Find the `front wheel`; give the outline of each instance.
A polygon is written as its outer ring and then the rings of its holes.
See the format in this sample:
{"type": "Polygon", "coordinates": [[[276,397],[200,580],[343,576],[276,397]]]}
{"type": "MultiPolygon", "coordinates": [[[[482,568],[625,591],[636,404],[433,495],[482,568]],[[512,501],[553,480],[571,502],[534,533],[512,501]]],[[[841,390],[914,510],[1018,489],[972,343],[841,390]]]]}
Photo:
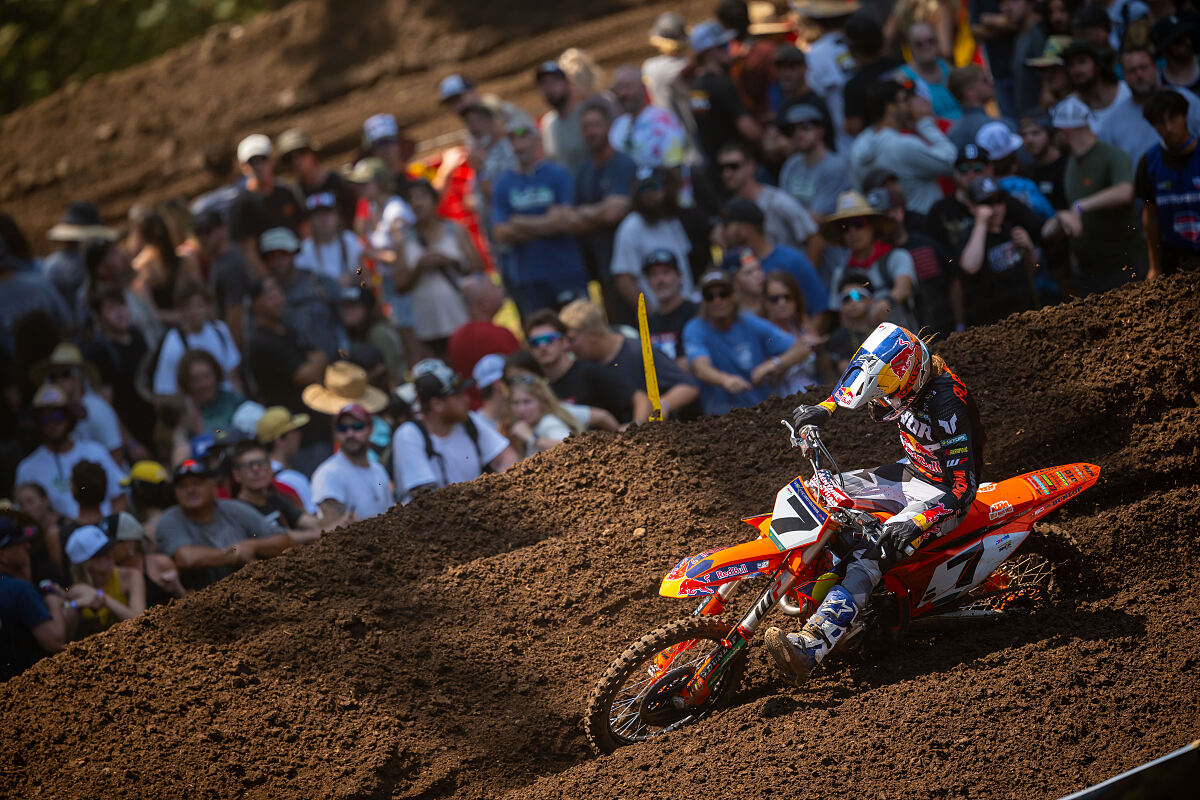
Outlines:
{"type": "Polygon", "coordinates": [[[710,698],[701,707],[678,710],[669,702],[689,681],[697,666],[727,635],[733,626],[716,616],[697,616],[673,622],[647,634],[629,647],[608,669],[590,694],[583,726],[589,744],[599,754],[610,753],[619,747],[635,743],[701,719],[717,708],[737,690],[745,667],[745,652],[740,653],[711,687],[710,698]]]}

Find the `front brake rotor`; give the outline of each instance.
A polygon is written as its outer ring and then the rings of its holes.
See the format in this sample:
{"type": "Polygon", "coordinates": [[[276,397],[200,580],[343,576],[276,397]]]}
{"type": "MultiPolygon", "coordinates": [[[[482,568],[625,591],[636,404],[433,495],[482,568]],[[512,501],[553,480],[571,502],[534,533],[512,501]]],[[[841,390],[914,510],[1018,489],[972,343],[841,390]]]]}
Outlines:
{"type": "Polygon", "coordinates": [[[694,665],[670,670],[651,686],[642,702],[638,715],[644,723],[657,726],[668,725],[694,712],[695,709],[678,710],[672,705],[672,701],[687,685],[693,677],[695,670],[694,665]]]}

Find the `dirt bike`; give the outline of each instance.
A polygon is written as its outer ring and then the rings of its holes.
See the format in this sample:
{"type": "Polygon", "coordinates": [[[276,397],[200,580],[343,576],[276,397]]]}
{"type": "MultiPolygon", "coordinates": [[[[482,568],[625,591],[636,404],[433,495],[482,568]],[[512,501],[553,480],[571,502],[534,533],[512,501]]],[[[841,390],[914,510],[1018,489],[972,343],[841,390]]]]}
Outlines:
{"type": "MultiPolygon", "coordinates": [[[[810,479],[796,478],[778,491],[772,513],[743,519],[759,531],[757,539],[731,547],[710,549],[680,561],[661,581],[660,596],[702,599],[692,615],[652,631],[633,643],[607,670],[590,694],[583,729],[592,748],[601,754],[675,730],[707,716],[735,693],[745,667],[747,648],[767,615],[775,608],[797,619],[797,630],[844,574],[847,554],[865,541],[886,547],[883,523],[893,512],[847,494],[836,463],[813,425],[798,432],[784,419],[792,444],[806,453],[814,473],[810,479]],[[722,618],[737,587],[760,577],[768,581],[748,611],[736,621],[722,618]]],[[[1034,553],[1016,553],[1038,520],[1098,481],[1100,469],[1095,465],[1078,462],[979,485],[972,507],[953,531],[922,546],[919,538],[899,555],[838,647],[840,651],[878,636],[898,637],[911,627],[986,621],[1024,612],[1046,601],[1052,575],[1049,561],[1034,553]]]]}

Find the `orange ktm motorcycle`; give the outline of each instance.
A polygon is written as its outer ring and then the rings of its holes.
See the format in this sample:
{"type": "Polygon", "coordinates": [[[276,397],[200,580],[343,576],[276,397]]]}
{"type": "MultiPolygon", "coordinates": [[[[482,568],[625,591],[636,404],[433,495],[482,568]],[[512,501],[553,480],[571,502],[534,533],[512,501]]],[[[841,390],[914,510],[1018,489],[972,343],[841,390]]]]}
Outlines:
{"type": "MultiPolygon", "coordinates": [[[[796,478],[777,492],[773,513],[744,519],[759,530],[759,538],[736,546],[711,549],[682,560],[662,579],[661,596],[702,599],[691,616],[668,624],[641,637],[613,662],[589,696],[584,728],[591,747],[600,754],[668,732],[704,718],[735,692],[744,670],[747,647],[768,614],[776,607],[802,624],[844,574],[846,555],[864,540],[878,544],[883,536],[883,522],[892,514],[846,494],[836,463],[813,426],[805,426],[798,434],[785,419],[793,447],[804,447],[814,472],[810,479],[796,478]],[[736,589],[748,580],[766,578],[767,584],[748,611],[735,621],[722,618],[736,589]]],[[[1098,481],[1100,469],[1093,464],[1075,463],[980,485],[971,509],[952,532],[923,546],[916,541],[887,573],[841,643],[887,635],[895,637],[912,627],[994,619],[1025,612],[1045,601],[1052,576],[1049,562],[1037,553],[1017,553],[1036,521],[1098,481]]]]}

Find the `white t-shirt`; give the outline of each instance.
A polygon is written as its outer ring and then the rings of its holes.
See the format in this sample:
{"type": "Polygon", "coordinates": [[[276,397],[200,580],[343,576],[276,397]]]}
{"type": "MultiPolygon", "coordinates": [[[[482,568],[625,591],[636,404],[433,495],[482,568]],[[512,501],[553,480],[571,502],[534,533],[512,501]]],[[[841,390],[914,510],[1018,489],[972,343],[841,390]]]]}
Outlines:
{"type": "Polygon", "coordinates": [[[319,505],[323,500],[332,499],[342,504],[360,519],[365,519],[385,512],[393,503],[390,480],[385,469],[377,463],[371,463],[366,467],[355,466],[343,453],[338,452],[321,463],[313,473],[312,484],[312,498],[319,505]]]}
{"type": "Polygon", "coordinates": [[[571,429],[563,421],[551,414],[545,414],[533,428],[534,438],[527,444],[526,457],[533,455],[538,452],[533,442],[538,438],[550,439],[560,442],[570,435],[571,429]]]}
{"type": "Polygon", "coordinates": [[[414,213],[405,201],[398,196],[393,196],[386,203],[376,227],[369,237],[370,242],[376,249],[393,249],[396,245],[391,236],[391,230],[397,222],[402,222],[405,226],[415,224],[416,219],[414,213]]]}
{"type": "Polygon", "coordinates": [[[118,417],[112,407],[101,397],[90,390],[86,390],[81,401],[88,415],[85,419],[79,421],[73,432],[73,437],[78,441],[91,441],[101,444],[106,450],[111,451],[122,447],[123,443],[118,417]]]}
{"type": "Polygon", "coordinates": [[[309,514],[316,515],[320,512],[312,501],[312,487],[308,478],[298,471],[287,468],[280,462],[272,460],[271,465],[275,480],[295,491],[301,502],[304,511],[309,514]]]}
{"type": "Polygon", "coordinates": [[[59,513],[71,519],[77,518],[79,508],[71,492],[71,473],[74,466],[81,461],[89,461],[99,464],[106,471],[108,483],[106,497],[100,508],[105,515],[111,513],[111,501],[124,493],[120,481],[126,476],[117,466],[104,446],[94,441],[75,441],[71,450],[65,453],[55,454],[42,445],[19,463],[17,468],[15,484],[35,483],[44,489],[53,508],[59,513]]]}
{"type": "Polygon", "coordinates": [[[232,385],[228,378],[241,363],[241,356],[229,330],[223,321],[207,322],[199,333],[187,333],[182,336],[179,329],[169,330],[165,335],[154,374],[153,391],[155,395],[174,395],[179,393],[176,375],[179,362],[187,349],[198,349],[207,351],[215,358],[225,372],[226,377],[221,386],[226,389],[231,389],[232,385]]]}
{"type": "Polygon", "coordinates": [[[509,441],[497,431],[487,419],[473,410],[470,415],[478,431],[478,451],[463,425],[456,425],[445,438],[429,433],[435,455],[432,460],[426,453],[425,440],[418,426],[412,422],[406,422],[398,428],[393,437],[394,474],[398,476],[405,494],[418,487],[429,486],[441,487],[448,484],[472,480],[484,473],[484,468],[509,446],[509,441]]]}
{"type": "Polygon", "coordinates": [[[360,266],[363,249],[357,236],[351,231],[342,231],[340,244],[336,238],[324,244],[317,244],[311,236],[304,240],[295,258],[295,267],[306,269],[316,274],[326,276],[340,283],[345,276],[355,277],[360,266]]]}
{"type": "Polygon", "coordinates": [[[645,295],[648,311],[657,310],[657,300],[643,274],[642,265],[644,258],[656,249],[666,249],[674,253],[681,270],[682,284],[682,294],[688,299],[696,299],[691,269],[688,261],[691,245],[681,222],[677,219],[664,220],[650,226],[638,212],[632,212],[625,217],[618,226],[615,233],[611,269],[613,275],[625,274],[634,275],[637,279],[640,291],[645,295]]]}

